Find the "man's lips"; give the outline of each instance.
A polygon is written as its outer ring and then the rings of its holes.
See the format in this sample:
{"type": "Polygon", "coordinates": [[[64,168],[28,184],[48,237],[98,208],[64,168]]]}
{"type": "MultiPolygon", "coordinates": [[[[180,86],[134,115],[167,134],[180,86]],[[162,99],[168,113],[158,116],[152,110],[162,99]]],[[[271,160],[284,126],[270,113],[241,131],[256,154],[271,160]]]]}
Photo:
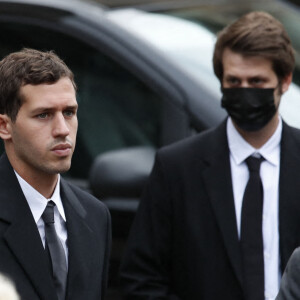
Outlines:
{"type": "Polygon", "coordinates": [[[61,156],[66,156],[70,154],[72,150],[72,146],[69,144],[61,144],[57,145],[50,150],[53,151],[56,155],[61,156]]]}

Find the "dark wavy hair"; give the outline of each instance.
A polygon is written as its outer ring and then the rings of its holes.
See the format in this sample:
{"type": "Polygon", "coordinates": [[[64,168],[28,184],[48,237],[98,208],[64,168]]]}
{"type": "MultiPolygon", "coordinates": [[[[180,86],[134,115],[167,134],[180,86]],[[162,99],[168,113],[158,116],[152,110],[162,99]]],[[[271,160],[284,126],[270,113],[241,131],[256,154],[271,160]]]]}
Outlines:
{"type": "Polygon", "coordinates": [[[222,61],[224,49],[228,48],[232,51],[240,54],[244,56],[259,56],[270,60],[274,71],[278,77],[279,81],[287,76],[293,71],[295,64],[294,50],[292,46],[291,41],[286,31],[281,23],[268,13],[262,12],[252,12],[243,16],[233,23],[223,29],[218,35],[214,50],[213,61],[214,71],[221,83],[223,78],[223,63],[222,61]]]}
{"type": "Polygon", "coordinates": [[[29,84],[33,85],[46,84],[52,84],[64,77],[68,77],[71,81],[76,91],[76,85],[74,81],[74,76],[72,72],[62,60],[52,51],[44,52],[33,49],[24,48],[21,51],[12,53],[5,57],[0,62],[0,113],[8,115],[13,122],[16,120],[19,110],[25,99],[20,92],[22,86],[29,84]]]}

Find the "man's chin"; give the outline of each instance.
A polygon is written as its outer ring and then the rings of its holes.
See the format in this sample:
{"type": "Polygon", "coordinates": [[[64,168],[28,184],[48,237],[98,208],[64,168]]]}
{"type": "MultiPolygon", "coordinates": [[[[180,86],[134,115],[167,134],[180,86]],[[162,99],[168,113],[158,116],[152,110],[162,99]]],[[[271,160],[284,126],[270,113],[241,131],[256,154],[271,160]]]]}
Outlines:
{"type": "Polygon", "coordinates": [[[69,171],[70,167],[71,167],[71,163],[61,163],[61,164],[54,166],[49,167],[48,169],[48,173],[51,174],[61,174],[66,172],[69,171]]]}

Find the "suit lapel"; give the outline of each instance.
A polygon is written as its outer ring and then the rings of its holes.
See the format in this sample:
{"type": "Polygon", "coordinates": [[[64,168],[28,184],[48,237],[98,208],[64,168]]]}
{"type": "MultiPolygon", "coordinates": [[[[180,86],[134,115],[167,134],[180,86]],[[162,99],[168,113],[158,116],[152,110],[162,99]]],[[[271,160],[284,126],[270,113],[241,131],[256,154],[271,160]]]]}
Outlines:
{"type": "Polygon", "coordinates": [[[90,250],[95,249],[94,240],[96,240],[93,232],[87,224],[86,211],[79,201],[76,195],[70,188],[66,182],[62,179],[61,184],[62,198],[66,215],[67,223],[68,240],[69,260],[67,291],[67,299],[79,299],[80,291],[81,289],[86,288],[90,272],[92,268],[93,258],[94,253],[90,250]]]}
{"type": "Polygon", "coordinates": [[[242,287],[242,269],[241,256],[239,244],[236,220],[235,208],[233,196],[230,164],[229,157],[229,151],[226,130],[226,122],[224,122],[215,130],[214,139],[208,146],[209,148],[209,153],[207,156],[207,166],[202,173],[204,181],[206,185],[208,194],[215,214],[229,259],[238,280],[242,287]]]}
{"type": "Polygon", "coordinates": [[[284,271],[287,261],[295,248],[300,245],[300,204],[300,186],[299,182],[300,166],[300,133],[298,130],[294,129],[283,123],[283,128],[281,144],[281,157],[280,168],[279,191],[279,226],[280,240],[281,268],[284,271]]]}
{"type": "Polygon", "coordinates": [[[13,254],[24,270],[31,282],[34,288],[41,299],[50,300],[56,299],[56,297],[50,275],[49,269],[39,233],[27,202],[12,168],[5,154],[0,158],[0,188],[1,192],[0,211],[0,219],[7,221],[9,223],[8,228],[4,235],[7,244],[13,254]]]}
{"type": "Polygon", "coordinates": [[[41,299],[45,299],[52,300],[56,299],[55,289],[52,283],[52,278],[50,277],[49,266],[47,263],[39,234],[36,230],[36,223],[30,224],[25,220],[26,216],[24,216],[24,221],[16,222],[11,225],[5,236],[8,245],[18,261],[27,274],[34,288],[41,299]]]}

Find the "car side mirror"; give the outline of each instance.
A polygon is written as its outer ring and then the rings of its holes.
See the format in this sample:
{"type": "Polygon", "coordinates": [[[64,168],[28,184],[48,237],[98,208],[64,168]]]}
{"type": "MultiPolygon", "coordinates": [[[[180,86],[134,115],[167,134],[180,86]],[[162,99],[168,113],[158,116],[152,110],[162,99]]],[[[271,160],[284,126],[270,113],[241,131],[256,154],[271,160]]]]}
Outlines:
{"type": "Polygon", "coordinates": [[[92,193],[98,198],[105,201],[108,198],[138,198],[140,197],[145,184],[153,166],[155,153],[155,148],[144,146],[142,147],[135,147],[111,151],[97,156],[91,169],[90,176],[90,185],[92,193]]]}

